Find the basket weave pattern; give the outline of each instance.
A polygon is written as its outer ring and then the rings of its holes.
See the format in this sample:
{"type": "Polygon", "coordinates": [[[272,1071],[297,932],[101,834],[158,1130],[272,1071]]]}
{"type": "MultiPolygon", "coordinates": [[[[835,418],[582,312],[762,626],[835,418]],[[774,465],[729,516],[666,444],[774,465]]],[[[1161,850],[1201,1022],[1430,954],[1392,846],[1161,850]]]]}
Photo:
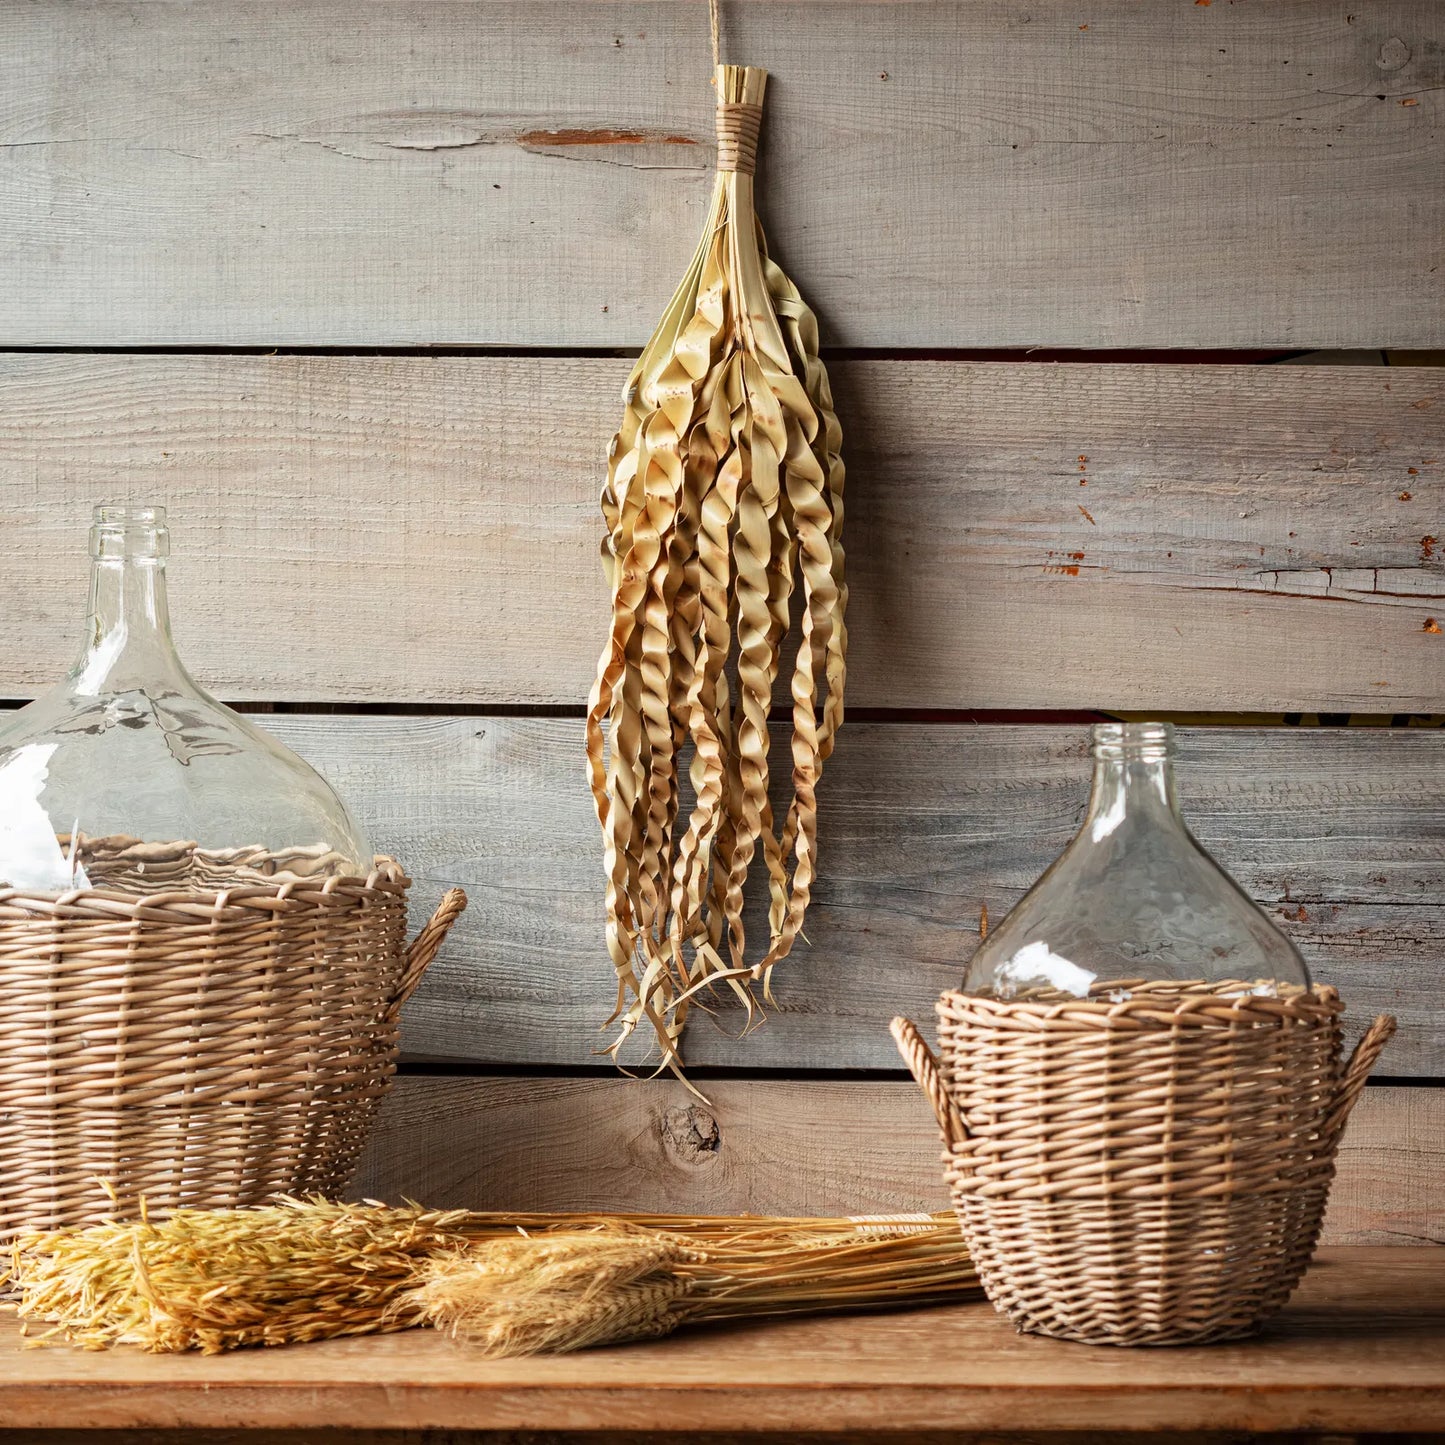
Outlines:
{"type": "Polygon", "coordinates": [[[1241,1337],[1282,1306],[1304,1272],[1317,1241],[1344,1121],[1375,1058],[1395,1024],[1378,1020],[1346,1071],[1341,1067],[1341,1003],[1333,988],[1319,988],[1282,997],[1241,996],[1239,984],[1162,985],[1123,980],[1099,986],[1088,1000],[1054,995],[1002,1001],[946,992],[938,1003],[940,1063],[905,1020],[895,1021],[895,1038],[934,1105],[944,1136],[944,1169],[968,1245],[990,1299],[1023,1330],[1094,1343],[1169,1344],[1241,1337]]]}
{"type": "MultiPolygon", "coordinates": [[[[0,1229],[80,1225],[117,1211],[96,1181],[109,1180],[125,1213],[144,1200],[150,1209],[256,1203],[279,1191],[336,1193],[352,1172],[374,1111],[395,1073],[399,1010],[466,901],[458,890],[408,950],[405,943],[407,877],[393,861],[381,858],[368,877],[306,877],[287,866],[270,877],[252,853],[233,875],[250,880],[218,891],[136,891],[110,886],[122,872],[86,864],[105,885],[59,894],[0,889],[0,1229]]],[[[158,873],[175,877],[183,871],[173,849],[158,873]]],[[[221,877],[226,860],[210,860],[209,875],[221,877]]]]}

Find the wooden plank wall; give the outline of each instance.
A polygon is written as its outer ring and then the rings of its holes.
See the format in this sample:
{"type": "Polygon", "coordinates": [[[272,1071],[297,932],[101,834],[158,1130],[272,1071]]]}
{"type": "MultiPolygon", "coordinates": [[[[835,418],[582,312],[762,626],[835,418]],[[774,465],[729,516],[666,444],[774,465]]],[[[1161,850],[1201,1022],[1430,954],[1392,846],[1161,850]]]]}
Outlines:
{"type": "MultiPolygon", "coordinates": [[[[404,1078],[362,1168],[361,1187],[384,1197],[416,1195],[439,1205],[578,1210],[639,1208],[693,1212],[809,1213],[824,1201],[846,1197],[856,1212],[881,1213],[948,1208],[938,1163],[937,1132],[911,1081],[708,1079],[706,1102],[689,1097],[669,1082],[642,1083],[620,1091],[614,1081],[526,1077],[404,1078]]],[[[1371,1087],[1365,1094],[1347,1135],[1326,1226],[1326,1242],[1340,1244],[1445,1244],[1439,1185],[1445,1170],[1445,1090],[1415,1087],[1371,1087]]]]}
{"type": "MultiPolygon", "coordinates": [[[[900,360],[836,364],[839,413],[849,418],[850,703],[860,707],[1025,709],[1099,707],[1189,710],[1429,712],[1438,704],[1444,647],[1429,623],[1444,610],[1445,394],[1438,369],[1083,364],[1039,366],[900,360]]],[[[597,559],[599,477],[628,363],[593,359],[65,356],[0,356],[0,477],[5,515],[27,538],[0,567],[43,567],[54,589],[12,587],[0,688],[24,694],[63,667],[87,559],[75,546],[74,518],[99,491],[156,494],[193,530],[189,565],[174,569],[178,635],[196,666],[229,697],[381,703],[572,704],[585,697],[603,635],[608,593],[597,559]]]]}
{"type": "MultiPolygon", "coordinates": [[[[826,782],[827,865],[809,915],[808,940],[776,975],[777,1009],[743,1044],[732,1037],[744,1021],[719,999],[716,1028],[700,1018],[687,1052],[700,1066],[827,1070],[895,1068],[887,1020],[900,1009],[924,1019],[941,989],[956,985],[976,944],[980,906],[999,919],[1076,831],[1087,788],[1086,735],[1082,727],[854,721],[841,738],[826,782]]],[[[594,967],[597,923],[595,818],[582,767],[582,724],[572,719],[281,716],[267,720],[274,732],[323,767],[417,876],[419,902],[430,904],[452,883],[466,887],[473,904],[409,1011],[408,1049],[419,1056],[503,1067],[545,1063],[568,1071],[595,1064],[596,1026],[609,1013],[615,988],[610,970],[594,967]]],[[[1336,982],[1361,1012],[1392,1010],[1402,1021],[1388,1069],[1394,1075],[1445,1076],[1445,1015],[1432,986],[1445,945],[1445,800],[1437,786],[1440,733],[1415,730],[1207,728],[1184,732],[1180,765],[1185,806],[1201,838],[1296,941],[1320,976],[1336,982]]]]}
{"type": "MultiPolygon", "coordinates": [[[[16,344],[638,346],[651,330],[668,284],[691,252],[709,192],[711,124],[706,23],[699,4],[493,0],[306,0],[302,3],[74,0],[0,10],[0,105],[8,192],[0,239],[11,273],[0,295],[0,327],[16,344]]],[[[967,3],[731,3],[724,53],[771,69],[763,196],[776,247],[827,319],[830,342],[851,346],[1437,346],[1445,194],[1429,181],[1439,158],[1440,14],[1430,0],[1139,5],[1130,0],[971,0],[967,3]]]]}
{"type": "Polygon", "coordinates": [[[612,987],[601,935],[600,853],[581,768],[580,710],[605,620],[595,499],[622,378],[692,249],[712,163],[703,10],[677,0],[522,5],[513,0],[43,2],[0,9],[0,699],[24,700],[63,668],[82,610],[86,509],[101,498],[155,499],[173,508],[176,630],[197,673],[221,695],[274,711],[269,725],[324,770],[416,876],[419,905],[462,881],[474,907],[406,1014],[407,1073],[381,1121],[358,1190],[494,1206],[886,1211],[942,1202],[927,1111],[896,1069],[885,1020],[900,1008],[922,1018],[974,947],[980,905],[999,917],[1072,832],[1087,788],[1083,720],[1095,711],[1208,714],[1229,725],[1185,729],[1181,782],[1197,831],[1363,1016],[1388,1007],[1403,1026],[1351,1129],[1328,1229],[1335,1242],[1445,1240],[1445,903],[1445,734],[1419,724],[1445,712],[1445,377],[1439,366],[1263,366],[1305,348],[1388,348],[1394,360],[1445,344],[1445,12],[1425,0],[1139,5],[1069,0],[725,5],[726,50],[771,68],[762,201],[775,249],[820,311],[848,443],[853,708],[823,788],[822,875],[806,948],[779,970],[775,1016],[744,1041],[726,1011],[689,1031],[705,1104],[670,1081],[621,1080],[593,1053],[612,987]],[[1351,715],[1376,727],[1286,729],[1284,714],[1351,715]],[[1025,346],[1070,362],[1029,364],[1025,346]]]}

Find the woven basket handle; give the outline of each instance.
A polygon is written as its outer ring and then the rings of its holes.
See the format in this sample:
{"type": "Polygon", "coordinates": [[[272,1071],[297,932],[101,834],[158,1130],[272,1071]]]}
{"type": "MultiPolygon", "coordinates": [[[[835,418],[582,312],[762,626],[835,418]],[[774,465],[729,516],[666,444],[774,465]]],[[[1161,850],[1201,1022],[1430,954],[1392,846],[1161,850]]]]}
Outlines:
{"type": "Polygon", "coordinates": [[[952,1150],[967,1137],[967,1131],[961,1115],[945,1086],[935,1056],[910,1019],[896,1016],[891,1022],[890,1031],[899,1051],[915,1080],[931,1104],[947,1149],[952,1150]]]}
{"type": "Polygon", "coordinates": [[[397,1015],[417,987],[424,973],[439,951],[450,930],[467,906],[467,896],[462,888],[452,888],[445,893],[433,915],[416,936],[407,949],[405,969],[390,1004],[391,1015],[397,1015]]]}
{"type": "Polygon", "coordinates": [[[1322,1132],[1326,1139],[1334,1140],[1338,1138],[1369,1076],[1383,1049],[1396,1032],[1397,1022],[1393,1015],[1379,1015],[1358,1042],[1345,1069],[1322,1132]]]}

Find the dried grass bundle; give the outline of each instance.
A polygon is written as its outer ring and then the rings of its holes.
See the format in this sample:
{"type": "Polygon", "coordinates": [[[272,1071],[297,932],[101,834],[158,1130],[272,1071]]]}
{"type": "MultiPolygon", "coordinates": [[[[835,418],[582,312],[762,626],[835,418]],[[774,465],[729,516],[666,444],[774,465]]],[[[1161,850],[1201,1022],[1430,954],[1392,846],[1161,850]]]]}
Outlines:
{"type": "Polygon", "coordinates": [[[663,1333],[692,1318],[846,1308],[960,1297],[977,1286],[952,1215],[883,1221],[486,1213],[288,1199],[251,1209],[181,1210],[163,1220],[113,1221],[79,1230],[26,1232],[14,1239],[7,1283],[23,1321],[50,1325],[30,1342],[63,1341],[89,1350],[130,1343],[151,1352],[221,1351],[439,1324],[497,1354],[562,1349],[663,1333]]]}
{"type": "Polygon", "coordinates": [[[681,1073],[678,1044],[690,1000],[700,988],[726,980],[754,1018],[754,980],[768,998],[771,967],[787,955],[800,931],[817,869],[816,786],[842,720],[846,648],[841,439],[813,314],[768,252],[754,211],[753,168],[766,74],[761,68],[717,66],[719,167],[709,212],[693,262],[627,382],[623,422],[612,443],[602,509],[608,529],[602,552],[614,595],[611,629],[590,699],[587,727],[590,778],[605,844],[608,948],[619,980],[613,1058],[642,1021],[651,1025],[666,1065],[681,1073]],[[799,591],[800,644],[792,675],[792,799],[779,829],[769,799],[769,715],[795,591],[799,591]],[[769,879],[768,947],[751,966],[746,960],[744,885],[759,848],[769,879]],[[679,756],[692,743],[692,811],[682,825],[679,756]]]}
{"type": "Polygon", "coordinates": [[[922,1225],[844,1224],[800,1242],[784,1237],[708,1241],[684,1234],[613,1226],[593,1230],[560,1232],[534,1239],[507,1239],[440,1254],[425,1267],[425,1282],[399,1304],[491,1356],[557,1353],[666,1335],[682,1325],[712,1320],[863,1310],[963,1298],[980,1292],[976,1276],[960,1244],[955,1221],[946,1217],[922,1225]]]}

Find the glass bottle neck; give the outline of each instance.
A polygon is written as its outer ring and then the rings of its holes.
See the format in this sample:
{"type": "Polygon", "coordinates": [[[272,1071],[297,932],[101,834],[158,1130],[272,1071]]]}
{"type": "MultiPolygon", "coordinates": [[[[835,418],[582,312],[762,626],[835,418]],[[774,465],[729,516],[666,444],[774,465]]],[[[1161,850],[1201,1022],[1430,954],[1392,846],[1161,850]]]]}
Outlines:
{"type": "Polygon", "coordinates": [[[1168,756],[1138,757],[1095,758],[1091,793],[1082,832],[1090,841],[1099,842],[1123,829],[1160,823],[1183,826],[1171,760],[1168,756]]]}
{"type": "Polygon", "coordinates": [[[75,690],[85,696],[139,689],[150,691],[167,675],[185,675],[170,634],[165,570],[168,541],[165,526],[131,515],[116,523],[106,523],[99,512],[92,534],[92,566],[84,650],[72,673],[75,690]]]}

